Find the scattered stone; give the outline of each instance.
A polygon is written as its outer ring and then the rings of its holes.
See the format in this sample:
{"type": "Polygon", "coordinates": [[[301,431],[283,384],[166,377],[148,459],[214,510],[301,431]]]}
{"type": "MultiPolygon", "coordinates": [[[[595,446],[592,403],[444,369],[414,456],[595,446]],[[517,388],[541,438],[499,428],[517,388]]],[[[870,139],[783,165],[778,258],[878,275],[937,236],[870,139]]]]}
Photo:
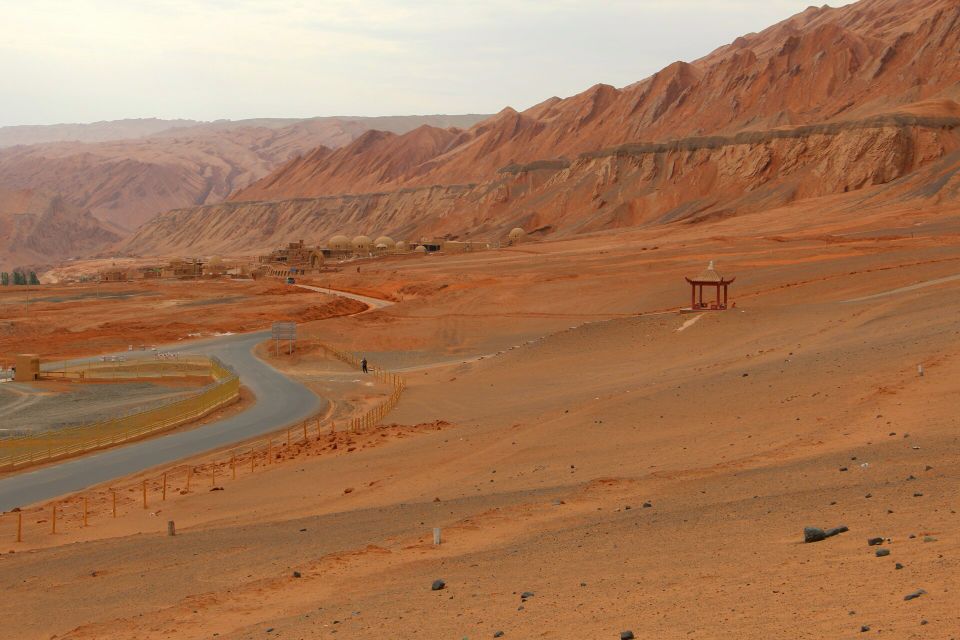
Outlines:
{"type": "Polygon", "coordinates": [[[922,619],[920,623],[922,625],[927,625],[928,623],[929,622],[925,619],[922,619]]]}
{"type": "Polygon", "coordinates": [[[903,597],[905,601],[909,601],[918,598],[927,593],[924,589],[920,589],[907,595],[903,597]]]}
{"type": "Polygon", "coordinates": [[[895,565],[895,570],[900,570],[904,568],[904,565],[900,564],[902,563],[897,562],[895,565]]]}
{"type": "Polygon", "coordinates": [[[635,635],[631,630],[628,630],[620,632],[620,640],[635,640],[635,635]]]}
{"type": "Polygon", "coordinates": [[[804,527],[804,543],[810,543],[817,542],[826,539],[826,534],[823,529],[816,527],[804,527]]]}
{"type": "Polygon", "coordinates": [[[882,544],[884,542],[884,538],[880,537],[874,537],[869,539],[868,540],[868,545],[870,546],[874,546],[882,544]]]}
{"type": "Polygon", "coordinates": [[[298,571],[293,571],[292,575],[294,579],[295,578],[300,578],[302,577],[300,572],[298,571]]]}
{"type": "Polygon", "coordinates": [[[875,553],[877,557],[884,557],[890,555],[890,550],[886,548],[879,548],[881,549],[877,549],[875,553]]]}
{"type": "Polygon", "coordinates": [[[915,539],[917,537],[916,534],[911,534],[907,537],[909,537],[909,539],[915,539]]]}
{"type": "Polygon", "coordinates": [[[846,467],[840,467],[839,471],[844,472],[848,471],[848,468],[846,467]]]}
{"type": "Polygon", "coordinates": [[[911,474],[905,479],[908,481],[912,481],[916,480],[916,477],[911,474]]]}
{"type": "Polygon", "coordinates": [[[821,541],[827,538],[849,531],[849,527],[842,525],[825,530],[818,527],[804,527],[804,542],[809,543],[821,541]]]}
{"type": "Polygon", "coordinates": [[[445,582],[441,579],[436,579],[438,580],[433,581],[431,588],[432,591],[436,591],[443,590],[446,586],[445,582]]]}
{"type": "Polygon", "coordinates": [[[500,638],[504,636],[505,635],[503,631],[502,630],[494,633],[493,636],[495,638],[500,638]]]}
{"type": "Polygon", "coordinates": [[[922,497],[923,495],[923,493],[921,492],[915,492],[913,495],[913,497],[922,497]]]}
{"type": "Polygon", "coordinates": [[[345,494],[349,494],[353,492],[354,490],[354,488],[350,487],[346,488],[345,488],[343,492],[345,494]]]}
{"type": "Polygon", "coordinates": [[[647,501],[649,502],[644,502],[642,506],[644,508],[650,508],[653,506],[651,502],[647,501]]]}
{"type": "Polygon", "coordinates": [[[266,629],[266,633],[270,633],[274,631],[274,628],[271,627],[266,629]]]}
{"type": "Polygon", "coordinates": [[[928,464],[925,468],[925,471],[929,471],[933,469],[933,467],[929,465],[928,464]]]}
{"type": "Polygon", "coordinates": [[[535,596],[534,592],[532,592],[526,591],[521,594],[521,599],[525,599],[535,596]]]}
{"type": "Polygon", "coordinates": [[[923,542],[928,543],[937,541],[937,538],[936,538],[932,536],[926,536],[923,538],[923,542]]]}
{"type": "Polygon", "coordinates": [[[307,530],[306,528],[303,528],[299,529],[299,532],[306,532],[307,530]]]}
{"type": "Polygon", "coordinates": [[[860,632],[866,632],[870,631],[870,627],[867,625],[862,625],[860,629],[860,632]]]}

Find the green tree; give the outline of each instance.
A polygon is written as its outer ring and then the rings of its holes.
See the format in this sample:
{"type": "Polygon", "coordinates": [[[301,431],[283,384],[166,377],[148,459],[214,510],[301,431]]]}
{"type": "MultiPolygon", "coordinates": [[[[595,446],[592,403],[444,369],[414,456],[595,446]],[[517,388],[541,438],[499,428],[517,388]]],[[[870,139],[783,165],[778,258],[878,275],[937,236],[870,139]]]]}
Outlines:
{"type": "Polygon", "coordinates": [[[26,283],[26,279],[21,271],[16,270],[13,272],[14,276],[14,285],[23,285],[26,283]]]}
{"type": "Polygon", "coordinates": [[[39,279],[34,271],[30,271],[29,276],[29,281],[30,285],[39,285],[40,283],[39,279]]]}
{"type": "Polygon", "coordinates": [[[0,285],[5,286],[9,286],[10,282],[9,272],[0,272],[0,285]]]}

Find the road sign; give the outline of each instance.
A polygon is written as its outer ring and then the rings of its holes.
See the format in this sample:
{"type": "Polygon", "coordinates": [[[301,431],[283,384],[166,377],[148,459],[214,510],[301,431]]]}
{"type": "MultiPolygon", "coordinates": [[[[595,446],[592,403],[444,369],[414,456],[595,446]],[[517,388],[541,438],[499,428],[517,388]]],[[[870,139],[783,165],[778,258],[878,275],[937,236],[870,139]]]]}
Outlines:
{"type": "Polygon", "coordinates": [[[272,325],[272,337],[276,340],[296,340],[296,323],[289,322],[283,323],[278,322],[272,325]]]}
{"type": "Polygon", "coordinates": [[[289,322],[283,323],[279,322],[272,325],[272,336],[275,341],[276,352],[279,356],[280,344],[281,339],[289,341],[288,348],[288,353],[292,353],[292,346],[296,339],[296,323],[289,322]]]}

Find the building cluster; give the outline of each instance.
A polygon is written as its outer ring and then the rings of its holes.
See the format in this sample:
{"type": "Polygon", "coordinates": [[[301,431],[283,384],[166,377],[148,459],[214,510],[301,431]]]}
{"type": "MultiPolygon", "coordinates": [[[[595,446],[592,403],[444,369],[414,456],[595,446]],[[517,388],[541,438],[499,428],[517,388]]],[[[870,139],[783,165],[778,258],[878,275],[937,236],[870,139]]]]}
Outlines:
{"type": "Polygon", "coordinates": [[[196,258],[188,259],[174,259],[163,265],[156,265],[132,267],[112,267],[99,272],[99,278],[101,282],[125,282],[158,279],[195,279],[221,277],[233,275],[242,275],[243,268],[236,266],[230,267],[217,257],[207,259],[196,258]]]}
{"type": "MultiPolygon", "coordinates": [[[[490,242],[422,238],[418,241],[395,240],[389,236],[381,235],[373,239],[365,235],[350,237],[340,234],[332,236],[325,246],[308,246],[302,239],[258,257],[254,265],[228,265],[218,258],[173,259],[164,265],[129,267],[112,267],[99,272],[100,282],[125,282],[156,279],[194,279],[224,277],[289,277],[321,273],[329,259],[339,261],[389,255],[442,253],[447,254],[461,254],[494,248],[490,242]]],[[[512,246],[524,241],[527,235],[522,228],[515,228],[495,246],[512,246]]]]}
{"type": "MultiPolygon", "coordinates": [[[[395,240],[384,234],[373,239],[366,235],[358,235],[352,238],[341,233],[330,238],[326,246],[308,246],[301,240],[258,257],[254,276],[290,277],[322,272],[327,260],[339,261],[388,255],[438,253],[459,254],[492,248],[491,243],[476,241],[434,240],[422,238],[418,241],[395,240]]],[[[525,239],[524,230],[517,228],[512,230],[504,243],[511,246],[525,239]]]]}

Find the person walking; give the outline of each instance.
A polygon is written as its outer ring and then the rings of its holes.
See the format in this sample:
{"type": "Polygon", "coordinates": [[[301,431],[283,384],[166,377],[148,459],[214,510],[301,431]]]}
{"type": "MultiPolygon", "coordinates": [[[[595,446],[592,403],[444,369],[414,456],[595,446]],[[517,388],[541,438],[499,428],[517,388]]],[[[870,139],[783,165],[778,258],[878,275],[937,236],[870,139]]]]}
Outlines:
{"type": "Polygon", "coordinates": [[[368,363],[366,358],[364,357],[361,361],[361,368],[363,373],[368,373],[368,363]]]}

